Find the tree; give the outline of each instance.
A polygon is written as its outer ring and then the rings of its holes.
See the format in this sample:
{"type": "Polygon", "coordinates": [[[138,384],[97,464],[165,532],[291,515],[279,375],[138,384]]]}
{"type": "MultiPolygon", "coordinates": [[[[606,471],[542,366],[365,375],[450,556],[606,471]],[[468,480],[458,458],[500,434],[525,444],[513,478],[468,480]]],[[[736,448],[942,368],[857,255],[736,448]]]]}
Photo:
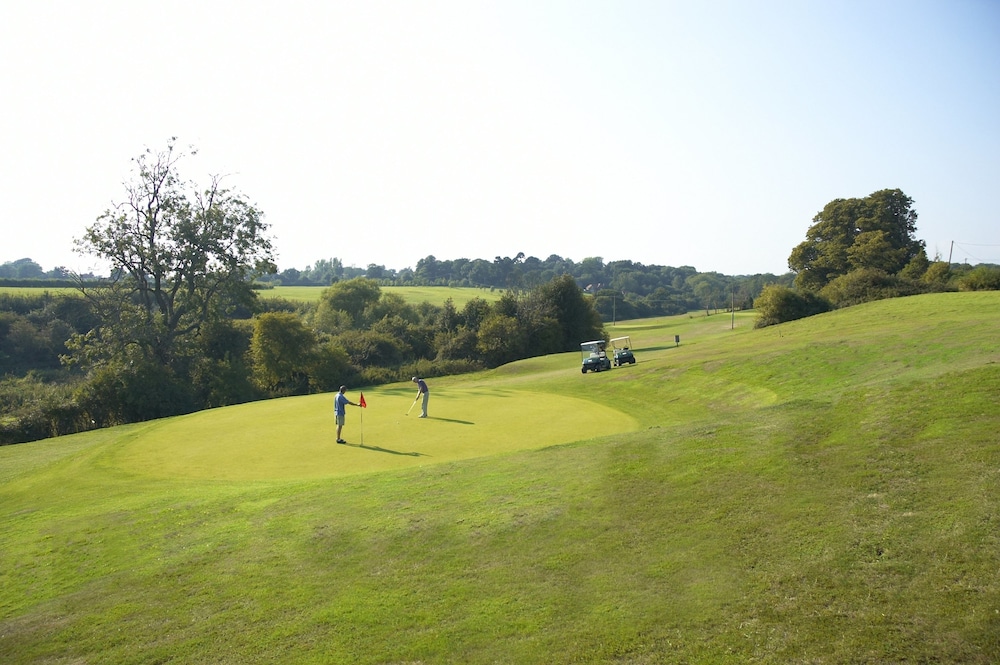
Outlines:
{"type": "Polygon", "coordinates": [[[700,273],[687,278],[686,283],[697,299],[701,307],[708,312],[712,309],[729,306],[731,299],[731,288],[726,277],[718,273],[710,272],[708,273],[700,273]]]}
{"type": "Polygon", "coordinates": [[[603,336],[603,323],[600,315],[595,308],[592,300],[584,295],[574,279],[569,275],[564,275],[538,288],[539,296],[551,304],[551,312],[558,324],[561,334],[558,344],[558,351],[570,351],[576,349],[581,341],[596,339],[603,336]]]}
{"type": "Polygon", "coordinates": [[[331,318],[334,312],[342,312],[347,315],[354,326],[360,325],[363,321],[363,315],[366,309],[380,300],[381,290],[376,281],[372,279],[361,277],[357,277],[349,280],[336,282],[324,290],[320,297],[320,301],[317,307],[317,318],[324,320],[331,318]]]}
{"type": "Polygon", "coordinates": [[[29,258],[23,258],[18,260],[0,265],[0,277],[6,278],[23,279],[29,279],[40,278],[44,276],[44,272],[40,265],[29,258]]]}
{"type": "Polygon", "coordinates": [[[113,273],[110,288],[115,297],[103,299],[103,304],[114,311],[105,311],[103,326],[114,328],[123,317],[150,333],[142,341],[153,346],[148,355],[168,363],[179,339],[198,331],[205,322],[221,316],[238,304],[250,304],[255,298],[249,283],[258,273],[275,271],[271,244],[261,212],[240,195],[222,187],[220,177],[212,177],[209,186],[201,191],[180,179],[177,166],[184,154],[177,152],[172,138],[164,152],[154,154],[149,150],[135,160],[137,171],[126,187],[126,200],[105,211],[77,242],[77,251],[110,260],[113,273]]]}
{"type": "Polygon", "coordinates": [[[795,283],[800,289],[817,291],[833,280],[853,270],[868,269],[878,270],[890,275],[898,274],[910,265],[919,265],[926,257],[924,242],[915,238],[917,214],[912,208],[913,201],[898,189],[876,191],[864,199],[837,199],[829,203],[813,219],[813,223],[807,231],[806,240],[794,248],[788,260],[789,268],[796,273],[795,283]]]}
{"type": "Polygon", "coordinates": [[[514,258],[496,256],[494,260],[494,265],[498,282],[496,285],[504,288],[513,289],[520,286],[521,270],[521,264],[525,256],[523,252],[518,252],[514,258]]]}
{"type": "Polygon", "coordinates": [[[481,354],[488,367],[495,367],[525,357],[527,349],[527,334],[517,318],[493,311],[482,323],[477,334],[476,350],[481,354]]]}
{"type": "Polygon", "coordinates": [[[317,341],[315,334],[304,325],[299,317],[291,313],[274,312],[260,315],[255,319],[250,351],[253,362],[253,374],[259,386],[274,395],[293,395],[307,392],[309,384],[309,370],[313,364],[317,341]]]}
{"type": "Polygon", "coordinates": [[[76,243],[79,253],[94,255],[111,262],[112,278],[100,287],[89,287],[81,280],[78,287],[90,301],[101,324],[69,341],[70,360],[92,369],[90,396],[102,395],[120,385],[143,394],[143,403],[131,396],[120,400],[110,418],[139,419],[181,412],[194,407],[188,392],[193,392],[191,372],[199,353],[199,334],[206,324],[224,318],[237,307],[253,308],[256,298],[250,287],[252,278],[264,272],[273,273],[272,247],[262,213],[239,194],[222,187],[220,177],[213,177],[205,190],[181,179],[177,166],[183,156],[171,138],[164,152],[146,151],[134,160],[134,175],[125,185],[126,199],[106,210],[76,243]]]}
{"type": "Polygon", "coordinates": [[[314,265],[307,267],[303,272],[303,278],[316,285],[328,285],[337,281],[343,277],[344,271],[343,265],[341,260],[337,258],[323,259],[316,261],[314,265]]]}
{"type": "Polygon", "coordinates": [[[434,285],[438,279],[441,268],[441,263],[431,254],[426,257],[419,260],[416,265],[415,274],[416,278],[421,284],[428,285],[434,285]]]}

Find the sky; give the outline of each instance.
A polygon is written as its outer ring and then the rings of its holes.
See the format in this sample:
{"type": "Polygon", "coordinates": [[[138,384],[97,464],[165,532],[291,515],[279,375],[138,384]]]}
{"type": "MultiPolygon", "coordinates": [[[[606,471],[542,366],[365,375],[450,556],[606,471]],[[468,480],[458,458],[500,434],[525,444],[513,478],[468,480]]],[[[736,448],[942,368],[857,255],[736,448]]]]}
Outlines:
{"type": "Polygon", "coordinates": [[[1000,263],[1000,218],[993,198],[1000,189],[1000,3],[995,0],[807,0],[569,1],[531,0],[311,1],[301,0],[16,0],[5,4],[0,43],[0,263],[31,257],[45,269],[105,272],[97,257],[77,254],[74,243],[102,213],[123,199],[135,156],[164,150],[171,137],[192,151],[178,165],[182,177],[206,186],[212,175],[262,210],[274,243],[278,267],[303,269],[322,259],[338,258],[347,266],[407,269],[429,255],[441,260],[526,256],[624,260],[740,275],[788,272],[787,258],[827,202],[897,188],[913,199],[918,232],[931,259],[1000,263]]]}

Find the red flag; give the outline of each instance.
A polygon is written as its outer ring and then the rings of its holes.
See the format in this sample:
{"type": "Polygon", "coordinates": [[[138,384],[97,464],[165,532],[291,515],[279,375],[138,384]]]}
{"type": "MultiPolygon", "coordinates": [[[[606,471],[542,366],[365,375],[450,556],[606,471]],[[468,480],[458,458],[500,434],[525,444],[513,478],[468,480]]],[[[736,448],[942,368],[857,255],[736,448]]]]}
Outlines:
{"type": "Polygon", "coordinates": [[[362,408],[366,408],[366,402],[363,393],[363,391],[360,395],[359,406],[362,408]]]}

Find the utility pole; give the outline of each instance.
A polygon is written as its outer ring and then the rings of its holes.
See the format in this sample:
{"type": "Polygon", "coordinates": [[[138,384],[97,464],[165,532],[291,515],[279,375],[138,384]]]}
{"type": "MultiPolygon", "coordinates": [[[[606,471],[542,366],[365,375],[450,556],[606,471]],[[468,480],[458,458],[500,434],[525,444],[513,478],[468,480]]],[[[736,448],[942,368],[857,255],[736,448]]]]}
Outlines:
{"type": "Polygon", "coordinates": [[[952,259],[953,248],[954,246],[954,242],[952,239],[949,252],[949,258],[948,262],[950,267],[952,259]]]}

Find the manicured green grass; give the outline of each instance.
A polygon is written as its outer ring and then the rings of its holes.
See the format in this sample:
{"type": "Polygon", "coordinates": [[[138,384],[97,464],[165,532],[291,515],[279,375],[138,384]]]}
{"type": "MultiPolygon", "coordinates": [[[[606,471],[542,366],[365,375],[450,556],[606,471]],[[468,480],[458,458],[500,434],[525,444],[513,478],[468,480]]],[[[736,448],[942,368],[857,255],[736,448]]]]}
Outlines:
{"type": "Polygon", "coordinates": [[[369,409],[348,411],[349,446],[330,444],[329,395],[262,403],[0,449],[0,651],[4,662],[177,663],[993,663],[1000,652],[1000,293],[922,296],[875,303],[762,330],[753,330],[751,314],[686,317],[619,323],[613,332],[632,335],[638,364],[582,376],[577,353],[528,360],[480,374],[435,379],[429,420],[406,420],[412,386],[364,389],[369,409]],[[357,446],[363,414],[366,448],[357,446]]]}
{"type": "MultiPolygon", "coordinates": [[[[478,298],[493,302],[500,298],[503,291],[475,288],[401,286],[381,286],[382,292],[396,294],[402,297],[407,303],[415,305],[425,302],[438,306],[443,305],[448,298],[452,299],[456,307],[460,309],[471,299],[478,298]]],[[[281,297],[291,300],[309,302],[317,302],[321,294],[326,287],[314,286],[281,286],[271,289],[259,291],[261,298],[274,297],[281,297]]]]}
{"type": "MultiPolygon", "coordinates": [[[[419,418],[420,404],[413,406],[416,394],[408,385],[368,389],[365,409],[349,408],[343,434],[349,445],[337,446],[332,395],[317,395],[249,404],[158,421],[147,425],[140,435],[114,452],[114,465],[146,475],[234,480],[262,480],[320,478],[405,468],[560,444],[627,431],[638,426],[633,418],[609,407],[573,397],[500,388],[493,390],[470,386],[434,389],[427,420],[419,418]]],[[[360,396],[355,392],[349,396],[356,402],[360,396]]]]}

